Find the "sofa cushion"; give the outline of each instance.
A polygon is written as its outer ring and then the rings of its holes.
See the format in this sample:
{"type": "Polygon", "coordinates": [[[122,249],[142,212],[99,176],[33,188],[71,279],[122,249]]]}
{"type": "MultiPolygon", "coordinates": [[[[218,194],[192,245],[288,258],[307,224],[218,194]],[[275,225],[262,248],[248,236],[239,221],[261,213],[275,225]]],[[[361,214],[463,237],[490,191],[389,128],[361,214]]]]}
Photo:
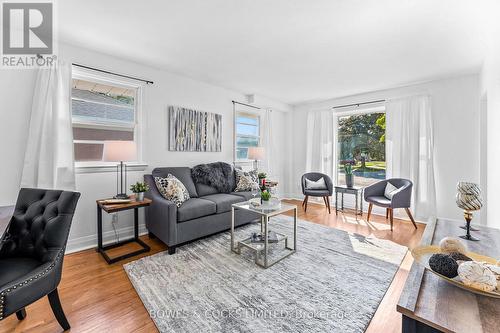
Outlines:
{"type": "MultiPolygon", "coordinates": [[[[230,194],[235,195],[236,195],[244,198],[246,201],[251,199],[254,198],[251,191],[245,191],[241,192],[233,192],[230,194]]],[[[255,197],[259,197],[257,194],[255,197]]]]}
{"type": "Polygon", "coordinates": [[[242,202],[246,200],[241,196],[234,195],[230,194],[220,193],[218,194],[213,194],[202,197],[202,199],[211,201],[212,202],[216,204],[216,213],[221,213],[226,212],[231,210],[231,205],[234,203],[242,202]]]}
{"type": "Polygon", "coordinates": [[[216,189],[217,188],[205,184],[199,183],[195,183],[196,189],[197,192],[199,197],[201,197],[212,194],[216,194],[220,192],[216,189]]]}
{"type": "Polygon", "coordinates": [[[181,222],[201,217],[217,213],[216,212],[216,204],[212,201],[199,198],[191,198],[185,202],[182,206],[177,209],[177,218],[178,222],[181,222]]]}
{"type": "Polygon", "coordinates": [[[160,168],[156,168],[152,170],[152,177],[161,177],[166,178],[168,174],[171,174],[181,181],[188,191],[190,197],[193,198],[199,197],[198,196],[195,185],[192,179],[191,174],[191,169],[188,167],[164,167],[160,168]]]}

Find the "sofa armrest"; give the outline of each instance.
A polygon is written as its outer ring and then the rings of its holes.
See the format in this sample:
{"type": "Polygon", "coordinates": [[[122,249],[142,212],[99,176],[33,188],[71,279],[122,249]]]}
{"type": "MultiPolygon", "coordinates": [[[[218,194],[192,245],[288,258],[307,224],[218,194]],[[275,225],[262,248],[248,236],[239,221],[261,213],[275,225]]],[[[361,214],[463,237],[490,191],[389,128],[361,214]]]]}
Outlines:
{"type": "Polygon", "coordinates": [[[145,193],[145,197],[152,200],[151,206],[146,207],[146,228],[163,242],[170,246],[175,246],[177,243],[177,206],[171,201],[165,199],[159,192],[152,176],[150,175],[144,175],[144,179],[150,189],[145,193]]]}

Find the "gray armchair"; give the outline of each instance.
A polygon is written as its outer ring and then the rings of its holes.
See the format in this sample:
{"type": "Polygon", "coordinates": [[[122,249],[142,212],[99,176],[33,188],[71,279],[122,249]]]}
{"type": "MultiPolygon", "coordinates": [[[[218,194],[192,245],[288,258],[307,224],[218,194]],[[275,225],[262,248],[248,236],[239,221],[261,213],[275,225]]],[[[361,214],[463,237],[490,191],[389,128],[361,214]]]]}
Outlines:
{"type": "Polygon", "coordinates": [[[301,180],[302,192],[305,197],[302,205],[307,212],[307,205],[309,196],[316,197],[322,197],[327,208],[330,214],[330,203],[329,198],[333,193],[333,182],[329,176],[321,173],[315,172],[310,172],[312,173],[307,173],[302,176],[301,180]],[[327,187],[326,189],[306,189],[306,179],[313,181],[317,181],[323,177],[327,187]]]}
{"type": "Polygon", "coordinates": [[[416,224],[410,210],[411,199],[413,183],[410,180],[398,178],[389,179],[381,181],[369,186],[364,189],[364,200],[369,203],[367,221],[369,221],[373,205],[374,205],[386,208],[386,219],[390,217],[391,231],[393,230],[393,210],[399,208],[404,208],[415,228],[417,228],[416,224]],[[394,186],[399,189],[393,193],[392,199],[385,198],[384,193],[388,181],[394,186]]]}

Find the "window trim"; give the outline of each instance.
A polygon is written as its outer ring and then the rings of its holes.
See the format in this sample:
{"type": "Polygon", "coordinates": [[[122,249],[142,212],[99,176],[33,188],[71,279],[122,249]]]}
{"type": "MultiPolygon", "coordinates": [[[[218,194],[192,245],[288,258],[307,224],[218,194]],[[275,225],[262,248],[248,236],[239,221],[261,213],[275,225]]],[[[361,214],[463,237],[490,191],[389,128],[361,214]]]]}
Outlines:
{"type": "Polygon", "coordinates": [[[243,159],[237,159],[237,138],[240,137],[256,139],[258,140],[258,147],[261,143],[262,135],[262,125],[261,116],[258,112],[244,111],[234,111],[234,119],[233,124],[234,128],[233,143],[233,147],[234,163],[248,163],[253,161],[247,158],[243,159]],[[257,136],[244,134],[237,134],[237,125],[240,124],[257,127],[259,133],[257,136]],[[257,119],[257,125],[241,122],[237,122],[238,116],[244,116],[257,119]]]}
{"type": "MultiPolygon", "coordinates": [[[[338,121],[340,117],[352,116],[357,115],[375,113],[386,113],[386,108],[385,104],[381,105],[373,106],[368,106],[364,108],[363,107],[349,110],[346,111],[334,110],[334,134],[335,144],[333,145],[334,149],[334,168],[333,172],[334,178],[334,183],[339,184],[338,177],[339,173],[338,164],[339,166],[338,145],[338,121]]],[[[386,160],[387,162],[387,155],[386,160]]]]}
{"type": "MultiPolygon", "coordinates": [[[[134,101],[134,137],[137,148],[137,161],[130,162],[126,163],[130,171],[144,171],[148,166],[143,160],[143,128],[144,124],[143,105],[144,84],[139,83],[135,80],[119,79],[109,74],[101,73],[91,70],[72,66],[72,80],[76,79],[88,81],[125,88],[136,90],[136,95],[134,101]]],[[[111,172],[116,171],[116,162],[92,161],[75,161],[75,165],[76,173],[88,173],[111,172]]],[[[73,122],[72,116],[72,128],[76,123],[77,127],[101,129],[126,130],[126,124],[131,124],[129,121],[124,124],[117,122],[104,123],[79,121],[73,122]]],[[[70,98],[72,99],[71,93],[70,98]]]]}

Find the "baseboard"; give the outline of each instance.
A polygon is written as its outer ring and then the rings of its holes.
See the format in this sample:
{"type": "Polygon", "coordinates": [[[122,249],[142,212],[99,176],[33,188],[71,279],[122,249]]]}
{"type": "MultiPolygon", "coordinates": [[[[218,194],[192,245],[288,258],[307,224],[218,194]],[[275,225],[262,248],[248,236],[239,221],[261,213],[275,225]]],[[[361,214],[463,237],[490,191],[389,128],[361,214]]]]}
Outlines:
{"type": "MultiPolygon", "coordinates": [[[[374,215],[385,217],[385,209],[380,207],[374,206],[371,214],[374,215]]],[[[304,200],[304,196],[300,196],[292,194],[293,195],[286,195],[281,199],[288,200],[297,200],[302,202],[304,200]]],[[[394,217],[400,220],[410,221],[406,213],[400,212],[395,212],[394,217]]],[[[310,204],[325,205],[321,198],[317,198],[311,197],[308,203],[310,204]]],[[[368,209],[368,205],[365,201],[363,209],[363,213],[367,213],[368,209]]],[[[415,220],[419,223],[426,224],[429,222],[426,220],[415,220]]],[[[354,209],[354,207],[347,207],[346,205],[346,209],[354,209]]],[[[331,207],[334,208],[335,204],[331,202],[331,207]]]]}
{"type": "MultiPolygon", "coordinates": [[[[67,245],[65,254],[68,254],[82,251],[97,247],[97,234],[94,234],[73,239],[69,239],[67,245]]],[[[134,231],[133,226],[124,227],[116,230],[120,240],[125,240],[133,237],[134,231]]],[[[116,242],[116,238],[114,230],[103,232],[103,241],[104,245],[110,244],[116,242]]],[[[144,224],[139,224],[139,235],[143,235],[147,234],[147,230],[144,224]]]]}

